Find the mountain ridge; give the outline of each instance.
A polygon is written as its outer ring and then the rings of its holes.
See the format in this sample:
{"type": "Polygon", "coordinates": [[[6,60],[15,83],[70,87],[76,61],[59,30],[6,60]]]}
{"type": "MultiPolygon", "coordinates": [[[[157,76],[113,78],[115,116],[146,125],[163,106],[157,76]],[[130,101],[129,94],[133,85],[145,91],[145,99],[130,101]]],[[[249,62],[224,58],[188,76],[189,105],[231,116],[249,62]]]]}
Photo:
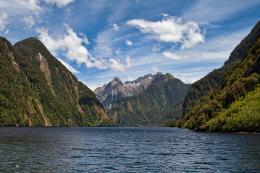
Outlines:
{"type": "Polygon", "coordinates": [[[62,63],[58,61],[38,39],[31,37],[17,42],[14,46],[6,39],[1,36],[0,51],[1,81],[5,81],[0,88],[0,125],[3,126],[9,125],[14,126],[56,126],[95,126],[99,124],[104,120],[108,118],[102,105],[98,100],[93,92],[76,78],[62,63]]]}
{"type": "MultiPolygon", "coordinates": [[[[139,77],[133,81],[119,82],[115,84],[117,85],[112,85],[116,80],[113,80],[107,84],[103,85],[103,87],[99,87],[94,91],[107,111],[109,116],[116,122],[120,125],[127,126],[152,125],[161,125],[164,121],[172,118],[176,118],[180,117],[181,113],[183,100],[189,85],[184,83],[167,72],[167,74],[158,73],[153,75],[149,74],[139,77]]],[[[121,81],[120,79],[116,81],[121,81]]]]}
{"type": "Polygon", "coordinates": [[[244,103],[243,100],[247,100],[249,97],[255,99],[254,101],[250,102],[252,106],[259,101],[258,92],[260,77],[259,73],[260,65],[260,21],[258,21],[251,31],[235,48],[231,53],[228,60],[224,64],[222,67],[213,71],[198,81],[192,84],[188,92],[184,102],[183,114],[184,120],[177,126],[190,128],[198,130],[225,131],[260,131],[260,111],[256,111],[259,107],[253,106],[247,110],[243,110],[247,107],[245,105],[243,109],[238,107],[238,103],[244,103]],[[252,111],[252,116],[245,116],[245,114],[248,115],[247,111],[252,111]],[[233,126],[230,120],[231,116],[234,119],[233,126]],[[236,113],[237,111],[245,112],[243,114],[236,113]],[[251,117],[251,121],[246,119],[251,117]],[[251,92],[256,93],[252,96],[251,92]],[[234,113],[229,112],[232,109],[234,113]],[[240,121],[236,120],[240,117],[240,121]]]}

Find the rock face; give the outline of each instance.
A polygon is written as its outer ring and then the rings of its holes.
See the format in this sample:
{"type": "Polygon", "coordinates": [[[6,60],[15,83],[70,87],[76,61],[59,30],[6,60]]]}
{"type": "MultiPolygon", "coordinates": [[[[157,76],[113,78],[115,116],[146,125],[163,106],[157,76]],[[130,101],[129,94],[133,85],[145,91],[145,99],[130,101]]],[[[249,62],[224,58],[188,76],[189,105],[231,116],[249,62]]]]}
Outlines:
{"type": "Polygon", "coordinates": [[[12,46],[6,39],[1,37],[0,40],[0,83],[0,126],[12,126],[16,125],[23,126],[84,126],[97,125],[107,118],[105,111],[93,92],[83,84],[54,57],[51,54],[41,42],[35,38],[29,38],[19,42],[12,46]]]}
{"type": "Polygon", "coordinates": [[[241,42],[232,52],[229,58],[221,68],[213,71],[195,83],[191,86],[185,99],[183,111],[185,121],[180,126],[197,129],[197,130],[228,131],[239,131],[243,130],[248,131],[260,131],[260,104],[257,106],[253,106],[260,102],[259,93],[260,69],[260,22],[258,22],[247,37],[241,41],[241,42]],[[247,100],[250,98],[256,99],[246,105],[237,105],[242,104],[243,100],[247,100]],[[246,108],[251,104],[250,109],[246,108]]]}
{"type": "Polygon", "coordinates": [[[161,73],[154,74],[156,75],[149,74],[132,81],[128,81],[123,83],[120,79],[116,77],[110,82],[102,87],[98,88],[94,91],[101,102],[107,110],[109,116],[116,122],[120,125],[127,126],[150,125],[158,125],[167,120],[177,118],[181,116],[182,110],[182,105],[187,91],[190,85],[184,83],[178,79],[169,74],[164,75],[161,73]]]}
{"type": "Polygon", "coordinates": [[[124,83],[117,77],[115,77],[112,81],[105,85],[94,90],[98,98],[107,110],[109,110],[115,106],[121,98],[133,96],[145,91],[149,85],[150,85],[153,80],[155,76],[151,74],[149,74],[132,81],[128,81],[124,83]]]}

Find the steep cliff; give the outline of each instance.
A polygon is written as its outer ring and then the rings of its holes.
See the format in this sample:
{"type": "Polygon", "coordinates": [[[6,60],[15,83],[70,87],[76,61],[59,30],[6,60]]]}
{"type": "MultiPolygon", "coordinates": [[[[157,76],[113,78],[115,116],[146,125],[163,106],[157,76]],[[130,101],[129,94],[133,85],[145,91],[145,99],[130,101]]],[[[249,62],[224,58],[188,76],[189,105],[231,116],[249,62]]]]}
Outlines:
{"type": "Polygon", "coordinates": [[[101,104],[97,99],[94,93],[87,87],[83,84],[53,56],[41,42],[35,38],[29,38],[19,42],[12,46],[5,38],[0,38],[0,79],[1,83],[0,90],[0,125],[3,126],[9,125],[30,126],[81,126],[98,125],[102,120],[107,119],[107,117],[101,104]]]}
{"type": "Polygon", "coordinates": [[[255,103],[259,103],[260,63],[260,23],[259,21],[246,38],[242,40],[240,44],[233,50],[229,58],[221,68],[213,71],[198,81],[192,84],[185,99],[183,111],[184,117],[185,120],[178,125],[199,130],[226,131],[260,131],[260,104],[255,103]],[[246,100],[248,101],[247,105],[244,105],[246,100]]]}

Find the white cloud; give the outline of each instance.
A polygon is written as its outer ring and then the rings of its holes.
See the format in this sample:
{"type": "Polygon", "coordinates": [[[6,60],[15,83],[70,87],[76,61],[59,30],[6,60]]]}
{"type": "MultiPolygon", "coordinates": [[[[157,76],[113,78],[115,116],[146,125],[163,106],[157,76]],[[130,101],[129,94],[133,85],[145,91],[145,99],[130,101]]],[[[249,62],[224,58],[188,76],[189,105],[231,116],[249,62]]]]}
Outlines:
{"type": "Polygon", "coordinates": [[[36,23],[34,18],[43,12],[43,8],[40,5],[40,4],[39,0],[5,0],[7,1],[2,0],[1,2],[0,0],[0,31],[7,30],[8,30],[7,25],[7,20],[9,25],[15,22],[23,22],[26,26],[27,27],[34,25],[36,23]]]}
{"type": "Polygon", "coordinates": [[[23,21],[26,27],[29,28],[33,27],[35,24],[36,23],[33,17],[31,15],[29,16],[25,16],[23,19],[23,21]]]}
{"type": "Polygon", "coordinates": [[[93,63],[91,60],[90,62],[91,56],[88,50],[83,44],[86,44],[86,37],[81,37],[76,34],[69,26],[66,26],[66,34],[59,37],[53,37],[49,35],[48,30],[44,29],[39,29],[37,30],[39,34],[39,38],[53,54],[58,55],[56,54],[60,51],[65,52],[66,57],[70,60],[75,61],[79,64],[84,64],[88,67],[92,67],[98,65],[98,63],[93,63]]]}
{"type": "Polygon", "coordinates": [[[68,70],[75,74],[81,73],[73,67],[71,65],[59,58],[57,58],[68,70]]]}
{"type": "Polygon", "coordinates": [[[133,46],[133,42],[127,39],[125,42],[126,45],[129,46],[133,46]]]}
{"type": "Polygon", "coordinates": [[[39,4],[39,0],[18,0],[20,1],[14,0],[7,0],[5,1],[0,1],[0,7],[1,11],[5,11],[7,13],[11,16],[32,13],[30,12],[39,13],[43,10],[42,9],[39,4]]]}
{"type": "Polygon", "coordinates": [[[51,5],[55,5],[60,8],[64,7],[69,4],[73,2],[75,0],[45,0],[46,2],[47,3],[51,5]]]}
{"type": "Polygon", "coordinates": [[[63,35],[58,37],[54,37],[49,35],[48,30],[44,29],[38,29],[37,31],[40,35],[39,34],[39,38],[53,54],[57,56],[61,52],[65,54],[66,58],[79,64],[83,64],[87,67],[91,68],[96,67],[94,68],[105,69],[110,68],[116,71],[123,71],[131,67],[131,60],[128,56],[126,59],[126,64],[122,64],[119,59],[111,58],[106,58],[97,58],[92,56],[88,50],[84,45],[89,43],[87,37],[82,35],[82,34],[79,35],[73,31],[73,29],[66,25],[66,33],[63,35]]]}
{"type": "Polygon", "coordinates": [[[152,38],[157,39],[155,40],[171,43],[179,43],[181,44],[181,48],[189,48],[193,47],[198,44],[204,42],[204,36],[199,26],[196,22],[191,21],[184,23],[182,19],[181,18],[173,17],[167,17],[160,21],[147,21],[143,19],[137,19],[131,20],[127,22],[127,25],[135,27],[137,27],[141,32],[151,34],[152,38]]]}
{"type": "Polygon", "coordinates": [[[164,51],[163,54],[164,57],[172,59],[182,61],[182,62],[189,61],[187,62],[193,61],[212,60],[221,61],[223,62],[228,59],[229,56],[231,52],[240,41],[249,33],[250,29],[251,28],[245,28],[230,34],[226,34],[209,40],[207,40],[207,44],[202,44],[194,48],[182,50],[177,50],[173,51],[173,50],[164,51]]]}
{"type": "Polygon", "coordinates": [[[7,13],[4,12],[0,12],[0,32],[4,31],[6,29],[7,21],[8,16],[7,13]]]}

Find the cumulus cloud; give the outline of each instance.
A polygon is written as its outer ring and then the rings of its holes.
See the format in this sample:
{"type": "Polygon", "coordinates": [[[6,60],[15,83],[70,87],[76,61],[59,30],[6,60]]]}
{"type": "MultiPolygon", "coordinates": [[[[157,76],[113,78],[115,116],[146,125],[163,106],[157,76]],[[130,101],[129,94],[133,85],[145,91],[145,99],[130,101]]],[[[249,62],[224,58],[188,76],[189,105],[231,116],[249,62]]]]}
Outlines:
{"type": "Polygon", "coordinates": [[[198,44],[204,42],[204,36],[199,26],[196,22],[190,21],[185,23],[181,18],[176,17],[166,16],[165,18],[160,21],[149,21],[142,19],[134,19],[127,22],[127,25],[130,26],[138,28],[141,32],[149,34],[151,34],[152,38],[153,38],[159,41],[170,43],[179,43],[181,44],[181,48],[189,48],[193,47],[198,44]]]}
{"type": "Polygon", "coordinates": [[[113,58],[96,58],[92,56],[88,50],[84,45],[89,44],[88,40],[86,36],[82,34],[79,35],[73,31],[73,29],[66,25],[66,32],[65,34],[58,37],[50,36],[48,30],[42,28],[37,30],[39,34],[39,38],[54,55],[56,56],[60,53],[64,53],[67,59],[71,61],[74,61],[79,64],[84,64],[86,67],[93,68],[93,67],[101,69],[106,69],[110,68],[116,71],[123,71],[128,68],[131,67],[131,60],[128,56],[126,59],[126,63],[125,64],[121,63],[119,59],[113,58]]]}
{"type": "Polygon", "coordinates": [[[69,4],[73,2],[75,0],[45,0],[46,2],[47,3],[51,5],[55,5],[60,8],[62,8],[69,4]]]}
{"type": "Polygon", "coordinates": [[[133,46],[133,42],[127,39],[125,42],[126,45],[129,46],[133,46]]]}
{"type": "Polygon", "coordinates": [[[81,73],[73,67],[71,65],[59,58],[57,58],[68,70],[75,74],[81,73]]]}
{"type": "Polygon", "coordinates": [[[43,42],[50,51],[56,55],[60,51],[65,52],[66,57],[70,60],[75,61],[80,64],[85,64],[85,65],[90,67],[95,66],[90,60],[91,56],[88,50],[83,44],[86,44],[86,39],[85,37],[81,37],[74,32],[73,29],[68,26],[66,26],[66,34],[59,37],[54,37],[49,35],[48,30],[42,28],[37,30],[40,35],[39,34],[39,39],[43,42]]]}

